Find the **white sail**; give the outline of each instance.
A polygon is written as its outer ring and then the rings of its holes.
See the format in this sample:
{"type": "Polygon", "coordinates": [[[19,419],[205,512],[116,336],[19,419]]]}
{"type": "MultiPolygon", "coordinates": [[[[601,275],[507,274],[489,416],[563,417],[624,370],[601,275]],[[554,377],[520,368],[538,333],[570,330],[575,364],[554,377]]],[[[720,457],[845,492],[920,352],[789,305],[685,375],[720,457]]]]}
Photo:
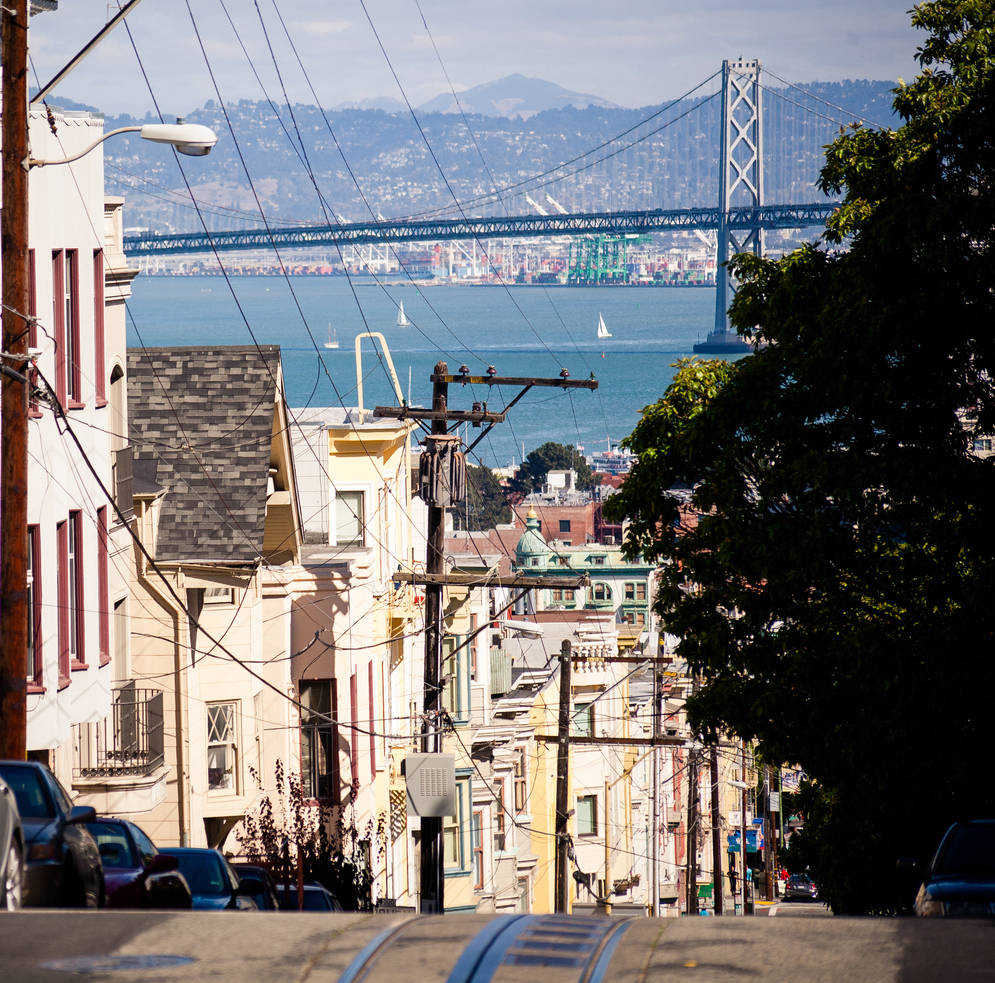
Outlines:
{"type": "Polygon", "coordinates": [[[608,330],[603,317],[599,312],[599,318],[597,330],[597,338],[600,339],[614,337],[608,330]]]}
{"type": "Polygon", "coordinates": [[[328,334],[328,339],[324,344],[325,349],[339,349],[339,344],[337,340],[337,333],[329,323],[328,334]]]}
{"type": "Polygon", "coordinates": [[[400,302],[396,322],[397,326],[409,326],[410,322],[405,313],[402,300],[402,302],[400,302]]]}

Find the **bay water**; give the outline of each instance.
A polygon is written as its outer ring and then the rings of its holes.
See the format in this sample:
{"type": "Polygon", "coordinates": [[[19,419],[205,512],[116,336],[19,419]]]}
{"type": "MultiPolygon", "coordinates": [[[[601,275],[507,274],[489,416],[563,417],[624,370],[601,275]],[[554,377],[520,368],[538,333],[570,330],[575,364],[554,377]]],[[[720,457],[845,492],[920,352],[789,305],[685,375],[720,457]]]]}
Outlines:
{"type": "MultiPolygon", "coordinates": [[[[487,286],[443,284],[422,285],[324,276],[230,278],[202,276],[137,277],[129,303],[128,346],[280,345],[289,407],[357,405],[357,375],[354,340],[361,331],[377,331],[385,336],[403,394],[412,406],[431,406],[430,374],[441,359],[453,374],[465,363],[472,374],[483,374],[492,365],[500,376],[558,377],[564,367],[573,379],[597,378],[598,390],[532,389],[476,447],[471,462],[505,467],[547,440],[582,446],[587,455],[604,450],[631,432],[643,407],[660,398],[672,379],[674,361],[692,354],[692,346],[708,334],[714,319],[714,288],[487,286]],[[600,313],[613,337],[600,340],[595,335],[600,313]],[[401,302],[410,325],[397,326],[398,306],[401,302]],[[340,348],[324,347],[333,331],[340,348]]],[[[363,405],[396,405],[397,398],[385,363],[368,339],[362,342],[363,405]]],[[[500,411],[520,391],[514,387],[452,385],[449,400],[450,409],[470,409],[473,401],[486,401],[490,410],[500,411]]],[[[470,442],[481,432],[470,427],[463,436],[470,442]]]]}

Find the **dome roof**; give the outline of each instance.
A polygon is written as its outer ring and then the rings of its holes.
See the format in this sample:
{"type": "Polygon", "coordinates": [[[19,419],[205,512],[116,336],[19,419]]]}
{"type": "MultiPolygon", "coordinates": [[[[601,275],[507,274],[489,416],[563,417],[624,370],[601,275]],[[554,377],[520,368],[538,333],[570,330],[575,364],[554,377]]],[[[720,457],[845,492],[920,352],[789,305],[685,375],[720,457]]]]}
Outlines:
{"type": "Polygon", "coordinates": [[[526,518],[526,528],[516,546],[516,567],[521,568],[546,568],[551,551],[540,532],[540,523],[533,507],[529,512],[526,518]]]}

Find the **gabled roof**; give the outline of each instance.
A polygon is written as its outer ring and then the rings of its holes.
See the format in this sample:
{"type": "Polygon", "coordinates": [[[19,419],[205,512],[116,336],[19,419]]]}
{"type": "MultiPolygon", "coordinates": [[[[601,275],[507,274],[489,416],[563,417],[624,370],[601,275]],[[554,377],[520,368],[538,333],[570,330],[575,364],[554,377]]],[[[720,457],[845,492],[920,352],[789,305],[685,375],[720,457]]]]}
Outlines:
{"type": "Polygon", "coordinates": [[[280,376],[279,346],[216,347],[137,348],[128,350],[128,401],[130,437],[135,456],[135,469],[148,482],[165,490],[158,526],[157,559],[164,561],[194,559],[200,562],[253,562],[262,556],[275,407],[280,376]]]}

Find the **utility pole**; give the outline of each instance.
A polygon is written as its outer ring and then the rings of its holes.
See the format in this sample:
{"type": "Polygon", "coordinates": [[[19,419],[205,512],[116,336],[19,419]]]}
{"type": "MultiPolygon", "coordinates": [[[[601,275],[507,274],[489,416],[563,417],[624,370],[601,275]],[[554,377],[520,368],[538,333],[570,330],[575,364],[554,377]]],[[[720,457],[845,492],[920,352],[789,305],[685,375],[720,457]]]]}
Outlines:
{"type": "Polygon", "coordinates": [[[686,914],[691,915],[696,914],[698,909],[697,900],[697,847],[699,815],[698,802],[699,795],[698,778],[698,751],[692,748],[689,752],[688,767],[689,772],[688,779],[689,788],[686,848],[687,852],[686,865],[686,914]]]}
{"type": "MultiPolygon", "coordinates": [[[[654,744],[651,753],[651,766],[652,770],[651,787],[651,826],[650,861],[652,866],[650,878],[651,902],[651,916],[660,917],[659,849],[660,828],[659,805],[660,790],[659,775],[659,748],[654,744]]],[[[661,674],[659,670],[654,670],[652,736],[655,740],[660,736],[661,694],[661,674]]]]}
{"type": "MultiPolygon", "coordinates": [[[[442,616],[443,585],[439,583],[426,586],[425,607],[425,633],[424,702],[422,752],[441,752],[441,672],[443,629],[442,616]]],[[[420,909],[423,914],[444,913],[444,863],[442,833],[442,816],[422,816],[421,822],[420,859],[420,909]]],[[[428,502],[428,541],[425,567],[427,575],[444,573],[444,508],[437,500],[428,502]]],[[[427,452],[438,462],[438,438],[448,437],[446,418],[448,394],[448,384],[437,379],[447,373],[447,363],[441,362],[434,367],[436,380],[433,384],[432,412],[439,415],[433,419],[427,452]]]]}
{"type": "MultiPolygon", "coordinates": [[[[462,422],[486,427],[465,451],[470,452],[532,387],[547,387],[597,389],[599,383],[593,378],[586,380],[571,380],[565,368],[556,379],[529,377],[500,377],[492,365],[483,376],[471,375],[468,366],[462,364],[458,375],[449,375],[447,362],[439,361],[432,374],[433,396],[431,409],[406,406],[374,407],[373,417],[432,422],[419,467],[421,494],[428,507],[428,539],[425,569],[425,652],[422,743],[423,753],[437,753],[442,750],[441,671],[444,631],[442,595],[444,585],[459,580],[444,572],[444,509],[458,504],[465,495],[466,480],[465,459],[457,429],[462,422]],[[521,391],[499,412],[488,411],[486,403],[475,403],[470,411],[456,411],[448,409],[448,388],[451,383],[493,386],[511,385],[521,387],[521,391]],[[457,433],[449,432],[450,423],[456,424],[457,433]]],[[[442,836],[442,817],[421,816],[420,849],[420,909],[423,914],[444,912],[444,860],[442,836]]]]}
{"type": "Polygon", "coordinates": [[[770,773],[769,766],[764,764],[764,804],[763,823],[764,847],[765,893],[766,901],[773,901],[774,891],[773,876],[774,872],[773,859],[774,848],[772,831],[770,801],[770,773]]]}
{"type": "Polygon", "coordinates": [[[747,887],[747,786],[746,755],[746,748],[745,741],[742,742],[741,753],[742,781],[743,786],[741,796],[741,841],[740,845],[741,857],[741,866],[740,877],[742,888],[742,914],[746,915],[747,887]]]}
{"type": "Polygon", "coordinates": [[[0,468],[0,758],[24,759],[26,755],[26,681],[28,642],[27,566],[28,562],[27,498],[28,464],[28,343],[29,339],[28,162],[29,157],[27,67],[28,0],[9,0],[0,10],[0,52],[2,103],[2,169],[0,229],[2,288],[2,328],[0,434],[2,441],[2,464],[0,468]]]}
{"type": "Polygon", "coordinates": [[[568,783],[569,765],[570,684],[571,678],[571,642],[565,639],[561,644],[559,683],[560,690],[558,728],[556,787],[555,892],[555,912],[566,914],[569,910],[569,838],[567,829],[569,810],[569,787],[568,783]]]}
{"type": "Polygon", "coordinates": [[[724,914],[722,870],[722,846],[721,839],[722,835],[720,809],[718,748],[713,744],[710,755],[711,795],[711,827],[713,874],[713,891],[714,913],[717,916],[724,914]]]}

